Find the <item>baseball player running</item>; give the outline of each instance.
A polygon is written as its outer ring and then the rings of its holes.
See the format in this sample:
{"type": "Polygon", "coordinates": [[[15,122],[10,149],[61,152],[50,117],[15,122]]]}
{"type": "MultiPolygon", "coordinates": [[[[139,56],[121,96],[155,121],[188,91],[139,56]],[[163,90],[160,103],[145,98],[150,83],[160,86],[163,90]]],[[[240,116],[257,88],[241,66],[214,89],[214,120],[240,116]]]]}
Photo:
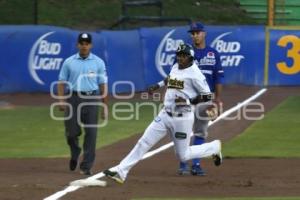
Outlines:
{"type": "MultiPolygon", "coordinates": [[[[191,23],[189,31],[190,35],[193,42],[193,49],[195,53],[195,61],[201,71],[204,75],[211,90],[214,94],[214,100],[213,102],[217,109],[217,114],[216,116],[211,115],[212,119],[218,116],[222,109],[222,102],[220,96],[221,96],[222,86],[224,76],[224,72],[222,68],[219,53],[215,49],[211,47],[206,45],[206,33],[205,28],[202,24],[198,22],[199,23],[191,23]]],[[[194,134],[193,141],[193,145],[200,145],[204,143],[208,135],[208,123],[210,119],[207,115],[206,111],[208,106],[209,107],[213,105],[209,102],[197,107],[198,108],[195,113],[195,120],[193,130],[194,134]]],[[[200,165],[200,160],[201,159],[197,158],[192,160],[192,166],[190,170],[187,162],[180,162],[179,170],[178,171],[180,175],[188,174],[191,172],[192,175],[201,176],[207,175],[200,165]]]]}
{"type": "MultiPolygon", "coordinates": [[[[224,72],[221,65],[219,53],[214,49],[212,47],[206,46],[206,40],[205,42],[206,33],[204,27],[201,23],[192,23],[188,32],[190,33],[193,43],[193,49],[195,53],[194,60],[196,64],[201,71],[205,77],[209,86],[210,91],[214,93],[213,102],[209,101],[200,105],[195,108],[195,119],[193,129],[194,136],[193,139],[193,145],[200,145],[204,143],[208,135],[208,124],[210,120],[214,120],[220,113],[222,109],[222,102],[220,96],[221,96],[222,86],[224,76],[224,72]]],[[[200,164],[200,158],[195,158],[192,162],[191,171],[187,162],[180,162],[178,171],[179,175],[186,175],[190,174],[197,176],[202,176],[206,175],[200,164]]],[[[151,93],[160,87],[164,87],[166,81],[162,81],[157,84],[150,87],[149,92],[151,93]]]]}
{"type": "Polygon", "coordinates": [[[167,88],[164,100],[164,107],[155,119],[147,128],[144,133],[130,153],[123,159],[115,169],[108,169],[104,171],[105,175],[119,183],[123,183],[125,181],[130,169],[138,163],[146,152],[147,152],[169,132],[174,143],[174,145],[176,154],[180,161],[184,162],[191,159],[212,156],[216,166],[220,165],[222,161],[221,148],[221,140],[215,140],[209,143],[205,143],[201,145],[190,146],[190,135],[192,131],[194,120],[194,113],[191,103],[197,104],[197,103],[209,101],[211,97],[210,90],[204,76],[199,69],[197,65],[193,62],[194,56],[194,52],[191,46],[186,44],[181,44],[176,52],[177,63],[173,65],[167,81],[167,88]]]}

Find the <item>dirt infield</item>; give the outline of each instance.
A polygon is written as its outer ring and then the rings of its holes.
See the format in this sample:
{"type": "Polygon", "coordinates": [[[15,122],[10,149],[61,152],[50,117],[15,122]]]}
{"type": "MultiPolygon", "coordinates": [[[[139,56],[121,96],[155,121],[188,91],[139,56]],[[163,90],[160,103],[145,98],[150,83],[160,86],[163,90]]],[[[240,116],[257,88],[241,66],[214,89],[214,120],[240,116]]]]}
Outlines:
{"type": "MultiPolygon", "coordinates": [[[[223,166],[215,167],[210,159],[204,160],[203,165],[209,175],[205,177],[179,176],[175,173],[178,165],[172,148],[159,154],[139,163],[131,172],[125,184],[120,185],[110,182],[107,188],[85,188],[66,195],[62,199],[123,200],[141,197],[175,197],[230,197],[253,196],[300,196],[300,159],[268,159],[264,158],[242,159],[244,158],[234,159],[225,158],[223,166]]],[[[68,172],[68,159],[54,159],[0,159],[0,199],[10,200],[25,199],[42,199],[64,188],[72,180],[83,178],[78,172],[68,172]]],[[[116,165],[121,158],[127,154],[141,135],[135,136],[98,150],[94,171],[101,171],[106,168],[116,165]]],[[[241,120],[237,121],[220,121],[210,128],[210,139],[219,138],[226,142],[249,126],[253,121],[241,120]]],[[[285,87],[277,88],[270,88],[264,95],[257,100],[265,105],[266,113],[288,96],[293,95],[299,95],[300,87],[285,87]]],[[[234,86],[226,86],[223,97],[226,108],[232,107],[260,89],[256,87],[234,86]]],[[[22,105],[44,105],[53,102],[45,95],[22,95],[0,95],[0,100],[8,102],[15,106],[22,105]]],[[[169,138],[163,141],[168,142],[169,138]]]]}

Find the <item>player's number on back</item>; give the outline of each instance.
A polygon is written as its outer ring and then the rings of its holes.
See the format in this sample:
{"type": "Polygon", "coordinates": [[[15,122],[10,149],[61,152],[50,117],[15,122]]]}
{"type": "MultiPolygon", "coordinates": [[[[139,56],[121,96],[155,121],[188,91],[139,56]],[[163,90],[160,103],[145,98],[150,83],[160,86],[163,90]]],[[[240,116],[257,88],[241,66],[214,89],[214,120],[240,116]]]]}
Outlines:
{"type": "Polygon", "coordinates": [[[286,35],[282,37],[281,37],[277,43],[278,46],[283,47],[287,47],[289,43],[291,43],[291,47],[287,52],[287,57],[292,59],[293,61],[292,65],[290,66],[285,62],[281,62],[277,63],[277,66],[278,70],[284,74],[291,75],[300,72],[300,38],[294,35],[286,35]]]}

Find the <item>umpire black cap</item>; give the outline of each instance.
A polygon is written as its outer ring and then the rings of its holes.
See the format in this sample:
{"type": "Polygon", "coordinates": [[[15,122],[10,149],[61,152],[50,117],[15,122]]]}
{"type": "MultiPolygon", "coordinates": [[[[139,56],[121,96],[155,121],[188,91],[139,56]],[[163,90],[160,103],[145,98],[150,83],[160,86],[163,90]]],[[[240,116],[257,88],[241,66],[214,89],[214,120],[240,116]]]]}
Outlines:
{"type": "Polygon", "coordinates": [[[92,38],[91,34],[87,33],[80,33],[78,36],[78,43],[85,42],[92,43],[92,38]]]}

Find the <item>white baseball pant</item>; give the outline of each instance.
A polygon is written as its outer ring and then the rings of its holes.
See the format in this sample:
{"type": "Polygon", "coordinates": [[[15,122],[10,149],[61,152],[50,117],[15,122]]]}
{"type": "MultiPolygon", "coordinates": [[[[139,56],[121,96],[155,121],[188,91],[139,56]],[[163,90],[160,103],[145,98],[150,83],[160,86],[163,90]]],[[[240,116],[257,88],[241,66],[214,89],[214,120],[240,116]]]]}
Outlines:
{"type": "Polygon", "coordinates": [[[174,143],[174,145],[176,154],[180,161],[185,161],[196,158],[208,157],[218,153],[221,149],[219,142],[215,141],[207,143],[200,145],[190,146],[190,137],[192,130],[194,119],[194,112],[185,112],[182,117],[173,117],[169,116],[163,108],[153,122],[148,126],[143,135],[139,140],[135,146],[131,151],[120,163],[116,168],[117,171],[123,180],[125,180],[131,168],[141,160],[145,153],[146,153],[169,132],[174,143]]]}

